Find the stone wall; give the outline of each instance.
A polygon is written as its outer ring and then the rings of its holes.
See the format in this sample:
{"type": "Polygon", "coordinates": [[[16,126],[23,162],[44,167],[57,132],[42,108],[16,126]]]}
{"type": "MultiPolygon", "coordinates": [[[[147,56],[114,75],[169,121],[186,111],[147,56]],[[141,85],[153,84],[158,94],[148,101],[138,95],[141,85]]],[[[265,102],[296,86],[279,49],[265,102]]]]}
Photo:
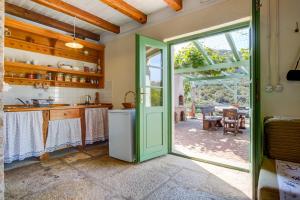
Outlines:
{"type": "Polygon", "coordinates": [[[2,96],[3,76],[3,71],[4,51],[3,53],[4,47],[4,4],[5,0],[0,0],[0,89],[1,93],[0,104],[0,200],[4,199],[4,169],[3,160],[4,162],[3,155],[3,120],[2,101],[2,96]]]}

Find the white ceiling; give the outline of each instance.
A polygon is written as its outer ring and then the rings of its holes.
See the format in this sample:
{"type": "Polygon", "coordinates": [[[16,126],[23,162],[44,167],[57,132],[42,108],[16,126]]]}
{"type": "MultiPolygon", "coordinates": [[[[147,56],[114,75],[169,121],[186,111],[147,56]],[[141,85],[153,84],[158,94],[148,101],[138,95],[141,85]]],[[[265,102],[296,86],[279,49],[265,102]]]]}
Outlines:
{"type": "MultiPolygon", "coordinates": [[[[63,1],[79,8],[108,21],[114,24],[121,26],[130,22],[133,21],[132,19],[101,2],[100,0],[63,0],[63,1]]],[[[49,17],[54,18],[60,21],[71,24],[73,23],[73,17],[54,10],[48,8],[39,4],[35,3],[30,0],[5,0],[5,1],[27,9],[44,15],[49,17]]],[[[152,13],[156,12],[168,6],[166,4],[163,0],[124,0],[128,3],[148,15],[152,13]]],[[[76,26],[90,31],[96,33],[100,34],[104,32],[104,30],[98,27],[81,20],[77,19],[76,26]]]]}

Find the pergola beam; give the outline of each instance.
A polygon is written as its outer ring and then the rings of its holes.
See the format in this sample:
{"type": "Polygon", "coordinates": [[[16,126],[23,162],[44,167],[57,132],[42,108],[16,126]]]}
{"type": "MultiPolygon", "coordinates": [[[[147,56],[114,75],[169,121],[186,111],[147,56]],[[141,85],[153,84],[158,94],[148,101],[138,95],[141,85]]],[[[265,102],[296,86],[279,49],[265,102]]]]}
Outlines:
{"type": "Polygon", "coordinates": [[[191,78],[187,78],[187,80],[192,81],[196,81],[211,80],[217,80],[232,79],[239,79],[248,77],[245,75],[240,75],[234,74],[236,75],[224,76],[208,77],[201,77],[191,78]]]}
{"type": "MultiPolygon", "coordinates": [[[[57,20],[29,10],[23,8],[9,3],[5,2],[5,12],[9,14],[29,20],[45,25],[51,27],[70,33],[73,33],[74,30],[73,25],[68,24],[57,20]]],[[[89,38],[97,41],[101,40],[99,35],[83,29],[76,27],[76,36],[82,38],[89,38]]]]}
{"type": "Polygon", "coordinates": [[[147,15],[145,14],[141,11],[132,6],[126,2],[122,0],[100,0],[100,1],[109,6],[122,13],[138,22],[142,24],[145,24],[147,21],[147,15]]]}
{"type": "Polygon", "coordinates": [[[61,0],[30,0],[32,1],[39,4],[57,11],[77,18],[87,22],[94,25],[111,32],[116,33],[120,33],[120,27],[107,21],[92,14],[86,11],[80,9],[76,7],[61,0]]]}
{"type": "Polygon", "coordinates": [[[217,70],[229,68],[234,67],[238,67],[242,66],[249,67],[250,65],[249,61],[247,60],[242,60],[244,61],[233,62],[217,64],[206,66],[195,68],[192,67],[188,68],[184,68],[184,67],[177,69],[175,69],[175,74],[193,73],[198,72],[210,70],[217,70]]]}
{"type": "Polygon", "coordinates": [[[198,43],[200,42],[194,41],[193,42],[193,43],[195,46],[202,54],[208,63],[209,65],[213,65],[214,64],[213,60],[212,60],[204,49],[202,45],[200,44],[198,43]]]}
{"type": "Polygon", "coordinates": [[[225,36],[228,43],[233,53],[234,57],[236,61],[240,61],[241,59],[236,47],[236,46],[232,37],[230,33],[228,32],[224,34],[226,35],[225,36]]]}

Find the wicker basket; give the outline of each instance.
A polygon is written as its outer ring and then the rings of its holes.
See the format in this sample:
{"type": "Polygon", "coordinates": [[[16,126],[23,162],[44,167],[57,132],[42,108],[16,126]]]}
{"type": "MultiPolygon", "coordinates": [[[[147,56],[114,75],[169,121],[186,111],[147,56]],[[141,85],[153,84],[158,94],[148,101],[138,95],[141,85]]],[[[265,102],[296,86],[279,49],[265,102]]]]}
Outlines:
{"type": "Polygon", "coordinates": [[[127,102],[127,97],[129,94],[133,94],[134,96],[134,100],[135,98],[135,93],[133,91],[129,91],[127,92],[126,93],[124,98],[124,102],[122,104],[125,109],[130,109],[135,108],[135,103],[133,102],[127,102]]]}

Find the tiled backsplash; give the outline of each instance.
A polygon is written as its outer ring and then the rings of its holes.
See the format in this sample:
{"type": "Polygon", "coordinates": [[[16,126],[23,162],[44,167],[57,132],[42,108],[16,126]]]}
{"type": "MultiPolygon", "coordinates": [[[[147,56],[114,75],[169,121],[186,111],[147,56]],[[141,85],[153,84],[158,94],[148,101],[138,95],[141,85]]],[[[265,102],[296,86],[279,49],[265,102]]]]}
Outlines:
{"type": "Polygon", "coordinates": [[[92,98],[92,102],[94,101],[96,92],[100,92],[100,102],[105,103],[112,103],[112,87],[111,82],[105,82],[105,88],[103,89],[70,88],[56,87],[51,87],[47,90],[43,89],[37,89],[32,86],[28,86],[6,85],[4,86],[3,103],[6,104],[19,104],[21,103],[15,99],[20,98],[23,100],[30,100],[36,98],[47,98],[51,97],[55,99],[55,103],[66,103],[70,104],[79,103],[84,103],[84,96],[89,94],[92,98]]]}

